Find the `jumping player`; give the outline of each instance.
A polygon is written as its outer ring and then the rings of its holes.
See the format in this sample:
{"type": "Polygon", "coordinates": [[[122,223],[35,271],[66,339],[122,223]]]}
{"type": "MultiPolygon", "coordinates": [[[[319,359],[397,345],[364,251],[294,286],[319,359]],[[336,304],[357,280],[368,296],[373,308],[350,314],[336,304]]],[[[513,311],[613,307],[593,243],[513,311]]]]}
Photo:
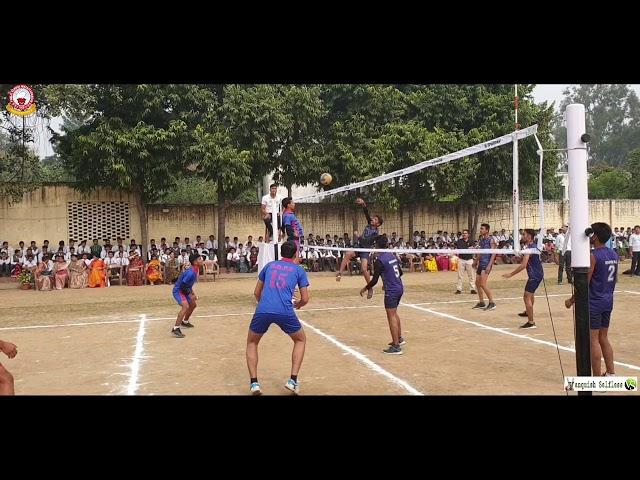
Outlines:
{"type": "MultiPolygon", "coordinates": [[[[528,321],[519,328],[537,328],[533,316],[533,309],[535,297],[535,292],[539,285],[543,281],[544,275],[540,255],[532,254],[525,254],[520,264],[515,270],[502,276],[509,279],[526,268],[528,277],[528,280],[525,286],[524,296],[525,312],[517,314],[522,317],[527,317],[528,321]]],[[[526,229],[524,232],[524,238],[528,249],[538,249],[535,240],[536,232],[532,229],[526,229]]]]}
{"type": "MultiPolygon", "coordinates": [[[[403,294],[402,272],[400,263],[394,254],[387,252],[379,253],[374,262],[374,273],[373,278],[360,292],[361,297],[367,291],[371,291],[377,283],[381,275],[383,279],[383,288],[385,292],[384,303],[390,330],[392,341],[387,349],[383,350],[383,353],[398,355],[403,354],[401,346],[406,343],[401,335],[401,323],[397,312],[397,308],[403,294]]],[[[378,236],[376,240],[376,248],[382,249],[386,249],[388,245],[388,241],[386,237],[382,236],[378,236]]]]}
{"type": "MultiPolygon", "coordinates": [[[[378,215],[370,216],[366,203],[362,198],[357,198],[356,204],[361,205],[368,223],[358,241],[360,248],[372,248],[376,239],[379,234],[378,229],[383,223],[382,217],[378,215]]],[[[361,260],[361,269],[368,285],[371,281],[371,277],[368,270],[369,252],[358,252],[358,255],[361,260]]],[[[337,282],[341,280],[342,273],[347,267],[351,258],[357,254],[353,251],[346,252],[346,254],[340,266],[339,271],[336,277],[337,282]]],[[[373,295],[373,288],[368,288],[367,298],[370,299],[373,295]]]]}
{"type": "Polygon", "coordinates": [[[296,205],[291,197],[288,197],[282,200],[282,206],[284,210],[283,217],[283,229],[287,235],[287,241],[293,242],[297,248],[294,261],[299,264],[300,256],[300,238],[304,237],[303,227],[294,212],[296,205]]]}
{"type": "Polygon", "coordinates": [[[305,353],[306,337],[304,331],[293,309],[299,309],[308,303],[309,299],[308,290],[309,282],[305,270],[293,261],[298,248],[293,242],[287,241],[281,247],[281,260],[268,263],[262,270],[255,288],[254,295],[258,303],[248,331],[246,356],[250,379],[250,390],[253,395],[261,395],[261,390],[257,375],[258,355],[258,344],[272,323],[278,325],[294,342],[292,357],[291,375],[284,387],[296,395],[299,395],[298,373],[305,353]],[[297,286],[299,290],[301,299],[297,301],[292,300],[293,292],[297,286]]]}
{"type": "Polygon", "coordinates": [[[193,289],[193,284],[197,281],[200,269],[204,262],[202,256],[197,253],[193,253],[188,257],[192,267],[182,272],[176,281],[173,290],[173,296],[176,301],[181,307],[174,326],[172,330],[172,335],[177,338],[181,338],[185,337],[180,328],[182,326],[189,328],[195,326],[188,320],[197,306],[196,302],[198,298],[193,289]]]}

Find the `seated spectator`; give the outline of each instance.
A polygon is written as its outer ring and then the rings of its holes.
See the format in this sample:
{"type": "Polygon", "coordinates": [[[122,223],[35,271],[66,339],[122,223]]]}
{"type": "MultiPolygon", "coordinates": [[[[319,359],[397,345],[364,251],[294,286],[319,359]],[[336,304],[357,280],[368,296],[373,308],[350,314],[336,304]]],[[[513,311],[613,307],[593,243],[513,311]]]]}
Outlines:
{"type": "Polygon", "coordinates": [[[121,258],[115,256],[113,251],[109,251],[104,261],[106,268],[106,272],[109,283],[112,278],[118,277],[122,273],[122,267],[121,258]]]}
{"type": "Polygon", "coordinates": [[[151,285],[159,284],[163,282],[162,269],[161,263],[158,259],[157,254],[153,254],[150,262],[148,263],[146,271],[148,280],[151,285]]]}
{"type": "Polygon", "coordinates": [[[37,265],[34,273],[36,285],[36,288],[41,291],[47,291],[52,290],[53,262],[46,255],[37,265]]]}
{"type": "Polygon", "coordinates": [[[249,260],[250,272],[257,272],[258,266],[258,248],[254,246],[252,246],[250,251],[249,260]]]}
{"type": "Polygon", "coordinates": [[[426,256],[424,259],[424,263],[425,269],[429,272],[437,272],[438,268],[437,263],[434,256],[433,255],[429,253],[430,254],[426,254],[426,256]]]}
{"type": "Polygon", "coordinates": [[[237,253],[235,248],[231,247],[228,254],[227,255],[227,262],[226,267],[227,273],[230,273],[230,269],[232,272],[236,272],[240,258],[239,254],[237,253]]]}
{"type": "Polygon", "coordinates": [[[107,286],[106,266],[105,261],[98,257],[94,259],[90,252],[82,255],[86,255],[88,261],[90,261],[90,271],[88,283],[88,288],[103,288],[107,286]]]}
{"type": "Polygon", "coordinates": [[[145,266],[136,249],[132,248],[129,252],[129,265],[127,271],[127,286],[143,286],[143,270],[145,266]]]}
{"type": "Polygon", "coordinates": [[[66,284],[69,276],[69,269],[68,271],[69,263],[64,258],[64,254],[58,254],[56,257],[56,261],[53,269],[55,281],[55,290],[62,290],[66,284]]]}
{"type": "MultiPolygon", "coordinates": [[[[69,266],[70,284],[70,288],[75,289],[85,288],[87,286],[88,278],[88,269],[86,265],[82,259],[78,259],[78,257],[75,253],[71,258],[71,262],[69,266]]],[[[109,253],[113,256],[113,252],[109,253]]]]}
{"type": "Polygon", "coordinates": [[[8,256],[8,252],[7,251],[4,251],[0,252],[0,276],[5,277],[9,277],[11,274],[11,260],[8,256]]]}
{"type": "Polygon", "coordinates": [[[174,252],[168,250],[168,257],[166,262],[165,271],[166,276],[169,283],[174,283],[178,277],[180,272],[180,265],[179,260],[176,256],[174,252]]]}
{"type": "Polygon", "coordinates": [[[189,255],[186,249],[182,249],[181,252],[180,256],[178,258],[178,263],[181,271],[187,270],[190,266],[189,255]]]}
{"type": "MultiPolygon", "coordinates": [[[[24,261],[23,265],[23,269],[27,269],[34,273],[38,264],[36,259],[34,258],[33,254],[29,254],[24,261]]],[[[54,263],[48,258],[50,257],[47,257],[48,261],[52,263],[54,263]]]]}

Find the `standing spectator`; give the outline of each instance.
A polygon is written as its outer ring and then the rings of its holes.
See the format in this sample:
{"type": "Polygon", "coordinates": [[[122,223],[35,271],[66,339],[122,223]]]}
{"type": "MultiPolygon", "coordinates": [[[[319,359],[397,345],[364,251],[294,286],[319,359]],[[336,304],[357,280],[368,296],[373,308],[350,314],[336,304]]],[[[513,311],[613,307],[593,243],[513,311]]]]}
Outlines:
{"type": "Polygon", "coordinates": [[[631,276],[640,276],[640,225],[636,225],[634,228],[634,233],[630,234],[629,239],[629,253],[632,257],[632,264],[630,272],[631,276]]]}
{"type": "Polygon", "coordinates": [[[104,251],[103,246],[99,245],[98,239],[93,238],[93,244],[90,248],[90,253],[94,256],[92,257],[100,258],[104,258],[102,255],[103,249],[104,251]]]}
{"type": "MultiPolygon", "coordinates": [[[[273,218],[274,206],[278,209],[277,205],[280,205],[282,201],[282,197],[277,194],[278,185],[274,183],[275,184],[270,185],[270,192],[262,197],[261,206],[261,212],[266,229],[265,232],[265,242],[268,243],[274,234],[273,229],[273,218]]],[[[277,217],[277,228],[279,232],[281,228],[281,217],[277,217]]]]}
{"type": "Polygon", "coordinates": [[[566,237],[564,228],[560,227],[558,235],[554,238],[555,247],[555,251],[557,255],[558,269],[558,285],[561,285],[563,281],[563,272],[565,267],[564,250],[564,245],[566,237]]]}
{"type": "Polygon", "coordinates": [[[565,235],[569,237],[565,239],[566,247],[564,250],[564,257],[565,269],[567,277],[568,283],[571,284],[573,283],[573,273],[571,269],[571,235],[568,230],[568,226],[565,225],[564,227],[565,235]]]}
{"type": "MultiPolygon", "coordinates": [[[[466,254],[458,254],[458,263],[457,267],[458,269],[456,294],[461,294],[463,290],[463,276],[466,271],[469,283],[470,294],[475,294],[477,293],[474,286],[476,279],[476,272],[473,266],[473,254],[466,254]]],[[[462,238],[458,239],[455,244],[456,249],[468,249],[472,246],[469,240],[469,232],[466,228],[462,233],[462,238]]]]}

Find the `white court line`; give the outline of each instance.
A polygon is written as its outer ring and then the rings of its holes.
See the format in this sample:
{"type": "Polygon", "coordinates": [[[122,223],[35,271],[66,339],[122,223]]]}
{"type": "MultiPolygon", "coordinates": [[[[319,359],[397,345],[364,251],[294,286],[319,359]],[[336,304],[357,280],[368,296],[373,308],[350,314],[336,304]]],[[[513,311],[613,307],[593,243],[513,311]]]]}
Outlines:
{"type": "MultiPolygon", "coordinates": [[[[536,343],[556,348],[556,344],[551,342],[546,341],[531,337],[527,335],[513,333],[505,329],[494,327],[478,322],[466,320],[458,317],[426,308],[411,304],[400,303],[401,305],[424,311],[431,314],[445,318],[473,325],[488,330],[526,340],[536,343]]],[[[626,367],[635,370],[640,370],[640,366],[614,361],[614,364],[626,367]]],[[[575,349],[558,345],[557,346],[558,349],[575,353],[575,349]]]]}
{"type": "Polygon", "coordinates": [[[141,314],[139,319],[140,323],[136,339],[136,345],[134,355],[130,367],[131,367],[129,381],[126,394],[129,395],[135,395],[139,385],[138,380],[141,359],[144,351],[144,343],[143,343],[145,332],[146,314],[141,314]]]}
{"type": "MultiPolygon", "coordinates": [[[[329,341],[344,351],[352,355],[371,370],[385,377],[395,384],[404,388],[409,394],[420,396],[424,394],[413,387],[405,381],[395,376],[377,364],[361,353],[337,340],[332,336],[307,323],[304,321],[300,320],[300,323],[311,330],[329,341]]],[[[299,310],[302,312],[305,310],[299,310]]]]}
{"type": "Polygon", "coordinates": [[[640,295],[640,292],[630,291],[625,291],[623,292],[633,294],[637,295],[640,295]]]}

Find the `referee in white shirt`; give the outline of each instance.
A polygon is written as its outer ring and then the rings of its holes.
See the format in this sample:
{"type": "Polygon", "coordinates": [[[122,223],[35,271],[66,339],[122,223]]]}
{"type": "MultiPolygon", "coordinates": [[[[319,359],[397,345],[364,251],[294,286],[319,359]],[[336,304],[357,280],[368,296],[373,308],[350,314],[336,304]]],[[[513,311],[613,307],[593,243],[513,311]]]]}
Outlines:
{"type": "MultiPolygon", "coordinates": [[[[261,206],[261,213],[266,226],[265,239],[265,243],[269,243],[271,237],[274,233],[273,231],[272,218],[274,207],[274,203],[280,204],[282,200],[281,196],[277,195],[277,191],[278,187],[277,184],[270,184],[270,193],[262,197],[261,206]]],[[[277,222],[277,227],[279,232],[281,225],[281,221],[279,216],[277,222]]]]}
{"type": "Polygon", "coordinates": [[[636,225],[632,233],[629,238],[629,250],[632,257],[632,264],[630,272],[632,276],[640,276],[640,225],[636,225]]]}

